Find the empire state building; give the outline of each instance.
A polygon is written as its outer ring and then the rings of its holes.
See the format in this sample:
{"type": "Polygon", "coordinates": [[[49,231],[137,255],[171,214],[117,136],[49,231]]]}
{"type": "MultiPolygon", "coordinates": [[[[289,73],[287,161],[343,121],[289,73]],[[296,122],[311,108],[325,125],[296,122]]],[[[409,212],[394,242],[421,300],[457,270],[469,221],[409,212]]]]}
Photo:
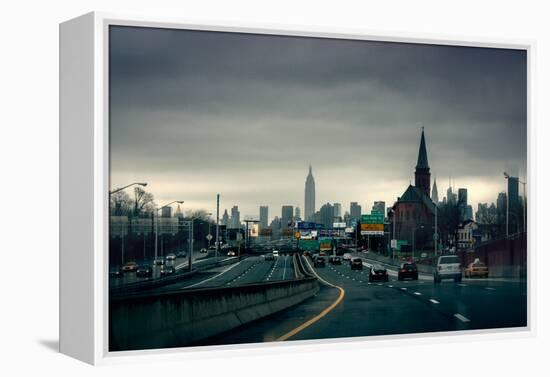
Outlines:
{"type": "Polygon", "coordinates": [[[312,168],[310,164],[309,169],[309,173],[306,179],[305,186],[305,196],[304,217],[306,221],[310,221],[315,213],[315,182],[312,173],[312,168]]]}

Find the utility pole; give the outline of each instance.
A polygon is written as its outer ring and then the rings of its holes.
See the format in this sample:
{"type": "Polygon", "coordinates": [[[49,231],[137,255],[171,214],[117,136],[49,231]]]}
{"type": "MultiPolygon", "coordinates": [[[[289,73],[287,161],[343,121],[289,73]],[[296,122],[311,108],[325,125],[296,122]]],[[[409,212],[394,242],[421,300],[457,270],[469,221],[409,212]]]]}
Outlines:
{"type": "Polygon", "coordinates": [[[438,250],[439,237],[438,230],[438,210],[437,203],[435,203],[435,220],[434,239],[434,256],[437,256],[438,250]]]}
{"type": "Polygon", "coordinates": [[[218,257],[219,249],[220,245],[219,244],[219,207],[220,195],[218,192],[217,197],[217,203],[216,222],[216,247],[215,256],[218,257]]]}

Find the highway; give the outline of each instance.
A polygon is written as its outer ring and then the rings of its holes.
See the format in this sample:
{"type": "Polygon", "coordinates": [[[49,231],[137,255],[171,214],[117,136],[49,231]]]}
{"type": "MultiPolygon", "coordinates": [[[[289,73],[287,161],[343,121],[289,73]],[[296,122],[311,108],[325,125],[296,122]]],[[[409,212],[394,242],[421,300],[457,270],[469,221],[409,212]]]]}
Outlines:
{"type": "Polygon", "coordinates": [[[314,270],[323,285],[320,292],[314,297],[298,305],[212,339],[200,344],[216,344],[243,343],[284,340],[298,340],[430,332],[526,326],[527,308],[526,282],[512,279],[465,279],[460,283],[445,281],[439,284],[422,278],[417,281],[398,281],[393,271],[388,282],[368,282],[368,270],[351,270],[347,262],[340,265],[328,265],[314,270]]]}

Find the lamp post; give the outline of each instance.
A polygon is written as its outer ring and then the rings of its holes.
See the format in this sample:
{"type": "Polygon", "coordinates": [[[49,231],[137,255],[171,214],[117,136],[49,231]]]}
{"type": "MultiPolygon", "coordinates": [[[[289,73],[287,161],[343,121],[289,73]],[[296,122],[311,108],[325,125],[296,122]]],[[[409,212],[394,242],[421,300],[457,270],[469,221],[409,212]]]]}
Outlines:
{"type": "MultiPolygon", "coordinates": [[[[123,190],[134,185],[139,185],[144,187],[147,186],[147,182],[136,182],[129,184],[122,187],[109,192],[109,202],[110,200],[110,196],[113,194],[123,190]]],[[[124,242],[123,225],[121,221],[121,223],[121,264],[124,264],[124,242]]]]}
{"type": "Polygon", "coordinates": [[[130,184],[129,184],[120,188],[118,188],[114,190],[109,192],[109,195],[111,195],[118,192],[123,190],[134,185],[136,185],[143,186],[143,187],[147,186],[147,183],[145,182],[135,182],[130,184]]]}
{"type": "Polygon", "coordinates": [[[182,204],[185,202],[181,200],[182,201],[176,200],[178,201],[173,201],[161,207],[157,207],[155,213],[156,220],[155,225],[155,259],[157,259],[158,255],[158,235],[159,231],[158,226],[159,219],[158,218],[158,211],[159,211],[175,203],[182,204]]]}
{"type": "Polygon", "coordinates": [[[413,227],[412,236],[412,259],[414,262],[414,258],[415,240],[415,236],[416,230],[425,228],[424,227],[424,225],[420,225],[414,228],[413,227]]]}
{"type": "Polygon", "coordinates": [[[523,189],[523,232],[526,233],[526,193],[525,188],[526,182],[520,181],[518,180],[521,185],[522,183],[523,189]]]}
{"type": "MultiPolygon", "coordinates": [[[[189,232],[188,236],[189,240],[188,239],[189,245],[188,266],[188,270],[190,271],[192,270],[193,254],[193,245],[194,239],[193,241],[194,233],[194,221],[200,218],[200,216],[195,216],[197,217],[192,217],[188,222],[188,228],[189,232]]],[[[211,213],[207,213],[206,216],[210,216],[213,214],[211,213]]]]}
{"type": "MultiPolygon", "coordinates": [[[[509,235],[509,195],[508,184],[507,182],[506,189],[506,239],[508,239],[509,235]]],[[[504,171],[504,176],[507,181],[510,177],[506,172],[505,173],[504,171]]]]}

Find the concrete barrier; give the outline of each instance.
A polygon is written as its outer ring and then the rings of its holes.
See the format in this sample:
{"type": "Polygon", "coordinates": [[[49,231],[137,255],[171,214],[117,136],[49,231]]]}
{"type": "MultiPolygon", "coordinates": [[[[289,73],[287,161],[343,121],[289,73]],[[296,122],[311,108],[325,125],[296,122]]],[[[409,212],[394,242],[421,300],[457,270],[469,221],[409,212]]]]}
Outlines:
{"type": "Polygon", "coordinates": [[[160,293],[151,295],[143,294],[134,294],[123,297],[111,298],[109,308],[110,323],[109,334],[109,350],[114,351],[177,347],[195,345],[202,341],[255,320],[265,317],[297,304],[313,296],[319,289],[318,280],[313,277],[306,277],[301,279],[223,288],[213,288],[160,293]]]}

